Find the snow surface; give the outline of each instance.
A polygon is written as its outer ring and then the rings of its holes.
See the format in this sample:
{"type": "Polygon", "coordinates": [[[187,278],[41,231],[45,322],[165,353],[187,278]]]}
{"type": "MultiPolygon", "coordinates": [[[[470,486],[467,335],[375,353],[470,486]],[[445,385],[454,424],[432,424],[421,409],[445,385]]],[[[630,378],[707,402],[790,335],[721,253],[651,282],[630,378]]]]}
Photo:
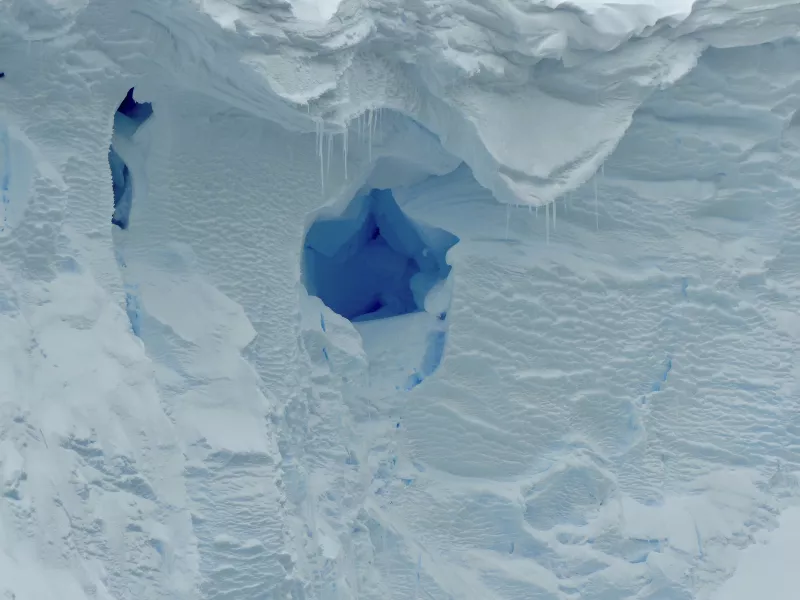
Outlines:
{"type": "Polygon", "coordinates": [[[800,203],[800,42],[800,1],[780,0],[448,2],[266,2],[254,0],[6,0],[0,4],[0,407],[0,597],[16,600],[352,599],[728,600],[755,587],[765,598],[782,575],[800,498],[800,203]],[[416,231],[444,232],[425,243],[437,255],[457,237],[431,279],[412,285],[413,309],[391,318],[350,322],[305,288],[303,251],[315,223],[335,218],[373,189],[388,190],[416,231]],[[145,120],[117,110],[133,87],[133,100],[153,109],[145,120]]]}
{"type": "Polygon", "coordinates": [[[797,591],[800,587],[800,574],[796,567],[796,559],[797,549],[800,544],[800,510],[794,506],[781,516],[779,529],[771,533],[761,544],[747,548],[742,554],[740,565],[735,575],[724,584],[716,593],[714,600],[746,600],[759,597],[765,597],[774,600],[791,600],[797,596],[797,591]]]}

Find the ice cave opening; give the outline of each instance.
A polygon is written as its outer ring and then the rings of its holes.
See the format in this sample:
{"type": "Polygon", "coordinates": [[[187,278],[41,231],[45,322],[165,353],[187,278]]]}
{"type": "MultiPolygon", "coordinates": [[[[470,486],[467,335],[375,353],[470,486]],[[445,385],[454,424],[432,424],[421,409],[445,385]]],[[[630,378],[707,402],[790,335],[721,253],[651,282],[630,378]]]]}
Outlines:
{"type": "MultiPolygon", "coordinates": [[[[114,211],[112,217],[112,224],[124,230],[128,228],[132,203],[133,188],[130,170],[112,141],[108,157],[112,180],[114,203],[114,211]]],[[[134,88],[130,88],[117,110],[114,117],[113,135],[117,140],[121,138],[130,139],[135,133],[153,114],[152,104],[148,102],[140,103],[134,99],[134,88]]]]}
{"type": "Polygon", "coordinates": [[[372,189],[356,196],[338,217],[317,219],[307,231],[303,253],[303,277],[308,294],[319,298],[331,310],[352,322],[362,336],[367,354],[385,364],[387,354],[394,370],[405,373],[397,385],[412,388],[436,369],[442,359],[447,313],[450,304],[451,268],[446,259],[447,252],[460,240],[452,233],[414,221],[402,211],[390,189],[372,189]]]}
{"type": "Polygon", "coordinates": [[[398,206],[390,190],[373,189],[369,193],[355,198],[339,218],[315,221],[307,232],[304,251],[305,281],[309,293],[320,298],[330,309],[353,322],[367,321],[397,316],[425,310],[425,298],[438,282],[445,281],[451,271],[444,255],[458,241],[457,237],[444,231],[415,224],[398,206]]]}

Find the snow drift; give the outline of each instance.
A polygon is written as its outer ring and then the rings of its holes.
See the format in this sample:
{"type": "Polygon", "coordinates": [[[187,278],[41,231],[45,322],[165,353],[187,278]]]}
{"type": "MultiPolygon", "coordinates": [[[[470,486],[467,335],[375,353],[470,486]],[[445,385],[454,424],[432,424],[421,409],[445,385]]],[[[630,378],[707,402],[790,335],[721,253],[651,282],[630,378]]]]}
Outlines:
{"type": "Polygon", "coordinates": [[[798,203],[800,8],[793,0],[759,3],[743,0],[647,2],[337,2],[10,0],[0,5],[0,358],[0,592],[17,600],[342,598],[573,599],[592,600],[709,598],[736,567],[738,553],[800,497],[798,381],[800,207],[798,203]]]}

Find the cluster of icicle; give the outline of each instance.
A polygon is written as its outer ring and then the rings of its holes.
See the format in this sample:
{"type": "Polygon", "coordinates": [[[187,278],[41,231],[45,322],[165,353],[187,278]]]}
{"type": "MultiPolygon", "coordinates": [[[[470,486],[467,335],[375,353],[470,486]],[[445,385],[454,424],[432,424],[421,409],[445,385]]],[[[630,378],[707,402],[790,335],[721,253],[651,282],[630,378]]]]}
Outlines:
{"type": "MultiPolygon", "coordinates": [[[[341,130],[326,130],[325,120],[320,117],[315,118],[316,147],[320,170],[320,176],[321,194],[325,195],[325,178],[329,175],[332,158],[334,136],[341,135],[342,139],[343,165],[345,179],[348,179],[348,155],[350,123],[355,122],[355,131],[358,141],[367,144],[368,158],[371,164],[373,157],[373,141],[379,130],[382,113],[382,108],[366,109],[353,119],[347,121],[341,130]]],[[[552,203],[552,224],[554,232],[557,227],[557,200],[545,205],[546,217],[546,240],[549,245],[550,233],[550,207],[552,203]]],[[[594,202],[596,229],[599,229],[598,190],[598,179],[596,174],[593,179],[594,191],[594,202]]],[[[506,231],[505,239],[508,239],[512,206],[508,204],[507,208],[506,231]]],[[[568,207],[569,194],[564,196],[564,207],[568,207]]],[[[600,175],[604,176],[604,165],[600,166],[600,175]]],[[[535,209],[538,218],[538,204],[535,209]]],[[[529,211],[533,210],[532,206],[528,205],[529,211]]]]}
{"type": "Polygon", "coordinates": [[[367,144],[369,162],[373,160],[373,141],[379,129],[382,113],[381,108],[367,110],[357,115],[353,120],[346,122],[342,130],[326,130],[325,121],[319,117],[315,118],[317,155],[319,160],[321,192],[324,196],[326,175],[329,174],[332,157],[334,135],[341,135],[342,139],[343,165],[345,179],[348,179],[348,152],[350,123],[355,120],[355,131],[358,141],[367,144]]]}

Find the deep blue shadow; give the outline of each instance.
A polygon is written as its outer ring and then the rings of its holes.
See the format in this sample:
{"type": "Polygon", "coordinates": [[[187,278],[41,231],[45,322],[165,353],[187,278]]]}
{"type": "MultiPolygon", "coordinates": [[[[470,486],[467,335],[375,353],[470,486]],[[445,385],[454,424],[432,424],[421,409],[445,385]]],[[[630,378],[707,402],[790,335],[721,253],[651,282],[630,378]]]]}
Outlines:
{"type": "MultiPolygon", "coordinates": [[[[132,194],[133,190],[130,170],[112,145],[109,150],[109,163],[112,179],[114,203],[114,211],[112,217],[112,224],[124,229],[128,229],[132,204],[132,194]]],[[[134,100],[134,88],[131,88],[117,110],[114,119],[114,135],[130,138],[143,123],[153,115],[152,103],[139,103],[134,100]]]]}
{"type": "Polygon", "coordinates": [[[373,189],[370,193],[355,198],[339,218],[315,221],[307,233],[304,250],[304,279],[309,294],[317,296],[333,311],[354,322],[386,318],[423,310],[424,298],[435,284],[449,276],[450,268],[445,259],[447,251],[459,241],[457,237],[443,230],[416,223],[403,213],[390,190],[373,189]]]}
{"type": "Polygon", "coordinates": [[[135,101],[133,96],[135,88],[131,88],[128,92],[125,98],[119,106],[117,112],[127,117],[135,122],[139,125],[143,124],[153,113],[152,104],[148,102],[140,103],[135,101]]]}

